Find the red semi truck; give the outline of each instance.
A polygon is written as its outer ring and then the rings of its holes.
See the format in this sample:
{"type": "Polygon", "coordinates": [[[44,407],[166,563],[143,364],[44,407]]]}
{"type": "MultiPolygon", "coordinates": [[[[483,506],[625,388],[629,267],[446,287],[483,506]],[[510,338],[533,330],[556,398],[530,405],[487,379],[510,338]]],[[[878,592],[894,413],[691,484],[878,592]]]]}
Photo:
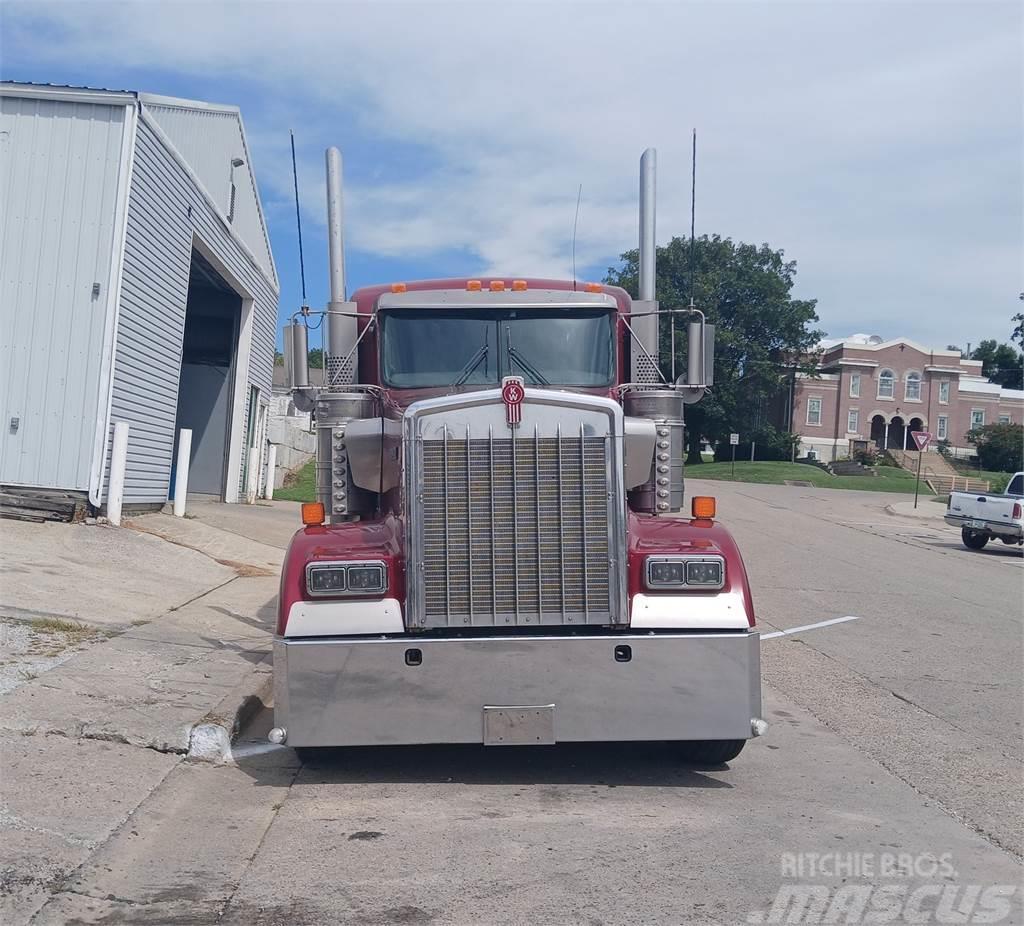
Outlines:
{"type": "Polygon", "coordinates": [[[421,743],[548,744],[573,741],[679,741],[693,760],[718,763],[736,758],[748,738],[762,733],[758,630],[743,561],[730,533],[715,520],[714,499],[695,497],[688,518],[683,511],[683,411],[709,387],[714,330],[690,309],[687,373],[678,383],[663,379],[657,359],[659,317],[654,291],[654,151],[641,160],[640,300],[616,287],[570,281],[509,278],[445,279],[364,288],[345,301],[341,229],[341,162],[336,148],[327,152],[331,301],[324,313],[298,312],[285,330],[286,365],[296,403],[316,412],[318,502],[303,507],[304,527],[293,537],[283,566],[274,650],[275,724],[270,740],[296,747],[421,743]],[[323,314],[327,360],[324,387],[310,387],[306,365],[309,315],[323,314]]]}

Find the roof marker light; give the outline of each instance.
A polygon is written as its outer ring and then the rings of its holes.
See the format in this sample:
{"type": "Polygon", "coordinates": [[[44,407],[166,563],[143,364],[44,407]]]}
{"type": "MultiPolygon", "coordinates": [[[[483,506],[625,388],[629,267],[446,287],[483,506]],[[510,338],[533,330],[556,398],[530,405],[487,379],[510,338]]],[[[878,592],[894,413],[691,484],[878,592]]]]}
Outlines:
{"type": "Polygon", "coordinates": [[[404,283],[400,283],[396,282],[391,284],[391,293],[405,293],[407,290],[407,285],[404,283]]]}
{"type": "Polygon", "coordinates": [[[479,292],[482,288],[482,284],[480,280],[468,280],[466,284],[466,290],[472,292],[479,292]]]}
{"type": "Polygon", "coordinates": [[[525,291],[529,288],[526,280],[514,280],[512,284],[512,290],[519,292],[525,291]]]}
{"type": "Polygon", "coordinates": [[[495,292],[501,292],[505,290],[505,285],[503,280],[491,280],[489,285],[490,291],[495,292]]]}
{"type": "Polygon", "coordinates": [[[589,293],[598,293],[602,292],[602,285],[598,283],[593,282],[589,282],[584,285],[584,290],[589,293]]]}

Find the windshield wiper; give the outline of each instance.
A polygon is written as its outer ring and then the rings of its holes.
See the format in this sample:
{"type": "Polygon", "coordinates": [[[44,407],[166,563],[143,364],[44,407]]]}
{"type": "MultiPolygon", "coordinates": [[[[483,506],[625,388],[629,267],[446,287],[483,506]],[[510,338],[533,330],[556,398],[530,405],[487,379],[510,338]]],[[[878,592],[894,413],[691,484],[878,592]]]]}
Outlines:
{"type": "Polygon", "coordinates": [[[506,326],[507,350],[507,355],[509,359],[509,366],[511,371],[513,361],[518,364],[525,373],[532,377],[535,383],[541,385],[550,385],[549,381],[540,372],[535,366],[531,363],[517,350],[511,345],[511,331],[510,326],[506,326]]]}
{"type": "Polygon", "coordinates": [[[451,385],[463,385],[480,365],[483,360],[488,356],[489,349],[486,340],[477,350],[456,378],[451,385]]]}

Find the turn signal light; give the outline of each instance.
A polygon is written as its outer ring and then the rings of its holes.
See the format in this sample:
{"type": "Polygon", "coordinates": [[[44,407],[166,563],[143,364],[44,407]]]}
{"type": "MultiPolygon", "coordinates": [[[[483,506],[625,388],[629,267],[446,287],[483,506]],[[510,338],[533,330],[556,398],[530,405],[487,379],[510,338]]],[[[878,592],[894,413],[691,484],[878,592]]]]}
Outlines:
{"type": "Polygon", "coordinates": [[[592,282],[589,282],[584,285],[584,290],[589,293],[599,293],[603,290],[601,284],[592,282]]]}
{"type": "Polygon", "coordinates": [[[691,503],[691,510],[693,519],[714,520],[716,513],[716,498],[709,496],[693,496],[691,503]]]}
{"type": "Polygon", "coordinates": [[[490,280],[490,290],[493,292],[501,292],[505,290],[505,286],[504,281],[500,280],[490,280]]]}
{"type": "Polygon", "coordinates": [[[391,283],[391,293],[405,293],[407,290],[407,285],[404,283],[391,283]]]}
{"type": "Polygon", "coordinates": [[[302,523],[306,526],[316,526],[323,525],[325,518],[325,512],[324,505],[319,501],[314,503],[303,503],[301,507],[301,515],[302,523]]]}
{"type": "Polygon", "coordinates": [[[480,280],[467,280],[466,287],[467,291],[474,292],[479,292],[482,288],[482,284],[480,280]]]}
{"type": "Polygon", "coordinates": [[[1017,519],[1021,518],[1022,514],[1022,507],[1020,502],[1015,502],[1013,506],[1012,513],[1012,518],[1017,519]]]}
{"type": "Polygon", "coordinates": [[[527,280],[514,280],[512,284],[512,290],[518,292],[525,291],[528,289],[527,280]]]}

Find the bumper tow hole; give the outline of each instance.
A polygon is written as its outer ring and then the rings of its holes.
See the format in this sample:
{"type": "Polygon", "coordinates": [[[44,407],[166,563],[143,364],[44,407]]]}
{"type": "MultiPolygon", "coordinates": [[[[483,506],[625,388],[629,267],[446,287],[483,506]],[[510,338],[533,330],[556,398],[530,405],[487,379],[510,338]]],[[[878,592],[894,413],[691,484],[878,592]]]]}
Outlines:
{"type": "Polygon", "coordinates": [[[405,663],[409,666],[418,666],[422,664],[422,650],[415,648],[405,650],[405,663]]]}
{"type": "Polygon", "coordinates": [[[630,662],[632,658],[632,650],[630,645],[617,645],[614,649],[614,657],[616,662],[630,662]]]}

